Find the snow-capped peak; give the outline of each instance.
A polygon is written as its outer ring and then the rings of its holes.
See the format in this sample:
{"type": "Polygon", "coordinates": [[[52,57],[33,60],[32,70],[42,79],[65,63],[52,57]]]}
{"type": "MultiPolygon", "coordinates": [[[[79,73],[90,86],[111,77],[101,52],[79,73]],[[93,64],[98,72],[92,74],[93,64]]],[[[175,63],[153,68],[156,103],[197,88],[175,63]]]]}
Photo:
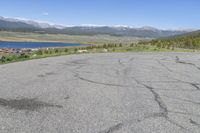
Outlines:
{"type": "Polygon", "coordinates": [[[24,18],[17,18],[19,17],[15,18],[3,17],[0,16],[0,19],[5,21],[14,22],[22,22],[26,24],[32,25],[36,27],[43,28],[54,28],[61,29],[65,28],[65,26],[59,25],[57,25],[53,23],[45,21],[41,21],[28,19],[24,18]]]}

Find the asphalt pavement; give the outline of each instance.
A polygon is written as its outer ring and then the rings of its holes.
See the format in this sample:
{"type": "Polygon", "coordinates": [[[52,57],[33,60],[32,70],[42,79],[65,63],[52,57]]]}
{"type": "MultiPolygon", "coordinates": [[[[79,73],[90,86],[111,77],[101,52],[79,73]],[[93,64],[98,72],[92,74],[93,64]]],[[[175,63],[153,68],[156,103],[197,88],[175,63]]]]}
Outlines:
{"type": "Polygon", "coordinates": [[[106,53],[102,54],[91,54],[73,55],[40,59],[3,65],[0,65],[0,133],[200,133],[200,54],[196,53],[106,53]]]}

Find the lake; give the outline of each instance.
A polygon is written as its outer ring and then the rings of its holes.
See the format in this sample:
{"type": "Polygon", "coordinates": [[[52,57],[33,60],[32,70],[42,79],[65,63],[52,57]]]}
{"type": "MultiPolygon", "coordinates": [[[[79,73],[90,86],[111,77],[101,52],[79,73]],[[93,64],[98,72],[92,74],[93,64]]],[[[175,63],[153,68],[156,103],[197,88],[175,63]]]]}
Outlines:
{"type": "Polygon", "coordinates": [[[52,42],[0,42],[0,48],[12,48],[16,49],[29,48],[33,49],[36,48],[45,48],[60,47],[66,47],[77,46],[81,46],[81,44],[66,43],[52,42]]]}

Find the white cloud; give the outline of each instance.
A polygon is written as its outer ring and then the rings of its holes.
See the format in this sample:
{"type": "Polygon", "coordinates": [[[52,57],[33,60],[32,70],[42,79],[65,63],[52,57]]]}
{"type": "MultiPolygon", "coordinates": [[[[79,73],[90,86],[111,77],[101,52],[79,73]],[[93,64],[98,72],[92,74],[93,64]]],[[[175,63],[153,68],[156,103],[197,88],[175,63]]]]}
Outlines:
{"type": "Polygon", "coordinates": [[[43,12],[42,15],[44,16],[48,16],[50,14],[47,12],[43,12]]]}

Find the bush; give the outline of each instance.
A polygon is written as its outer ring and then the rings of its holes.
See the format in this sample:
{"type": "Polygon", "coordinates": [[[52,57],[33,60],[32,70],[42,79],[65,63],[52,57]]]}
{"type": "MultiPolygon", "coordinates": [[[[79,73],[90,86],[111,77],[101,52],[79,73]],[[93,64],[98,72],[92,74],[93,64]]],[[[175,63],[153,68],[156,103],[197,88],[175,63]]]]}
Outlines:
{"type": "Polygon", "coordinates": [[[6,62],[6,57],[4,56],[3,55],[0,59],[1,62],[4,63],[6,62]]]}
{"type": "Polygon", "coordinates": [[[50,56],[52,53],[53,55],[53,51],[49,51],[50,56]]]}
{"type": "Polygon", "coordinates": [[[22,53],[19,57],[19,58],[24,59],[30,58],[30,56],[24,53],[22,53]]]}
{"type": "Polygon", "coordinates": [[[74,50],[75,54],[78,50],[76,47],[74,50]]]}
{"type": "Polygon", "coordinates": [[[55,53],[59,53],[59,50],[57,49],[55,49],[55,53]]]}
{"type": "Polygon", "coordinates": [[[107,45],[105,44],[104,43],[103,48],[107,48],[107,45]]]}
{"type": "Polygon", "coordinates": [[[69,51],[66,47],[64,51],[66,53],[69,51]]]}
{"type": "Polygon", "coordinates": [[[49,54],[49,51],[48,50],[44,50],[45,55],[46,54],[49,54]]]}
{"type": "Polygon", "coordinates": [[[35,53],[38,55],[43,55],[43,51],[41,50],[39,50],[35,53]]]}

